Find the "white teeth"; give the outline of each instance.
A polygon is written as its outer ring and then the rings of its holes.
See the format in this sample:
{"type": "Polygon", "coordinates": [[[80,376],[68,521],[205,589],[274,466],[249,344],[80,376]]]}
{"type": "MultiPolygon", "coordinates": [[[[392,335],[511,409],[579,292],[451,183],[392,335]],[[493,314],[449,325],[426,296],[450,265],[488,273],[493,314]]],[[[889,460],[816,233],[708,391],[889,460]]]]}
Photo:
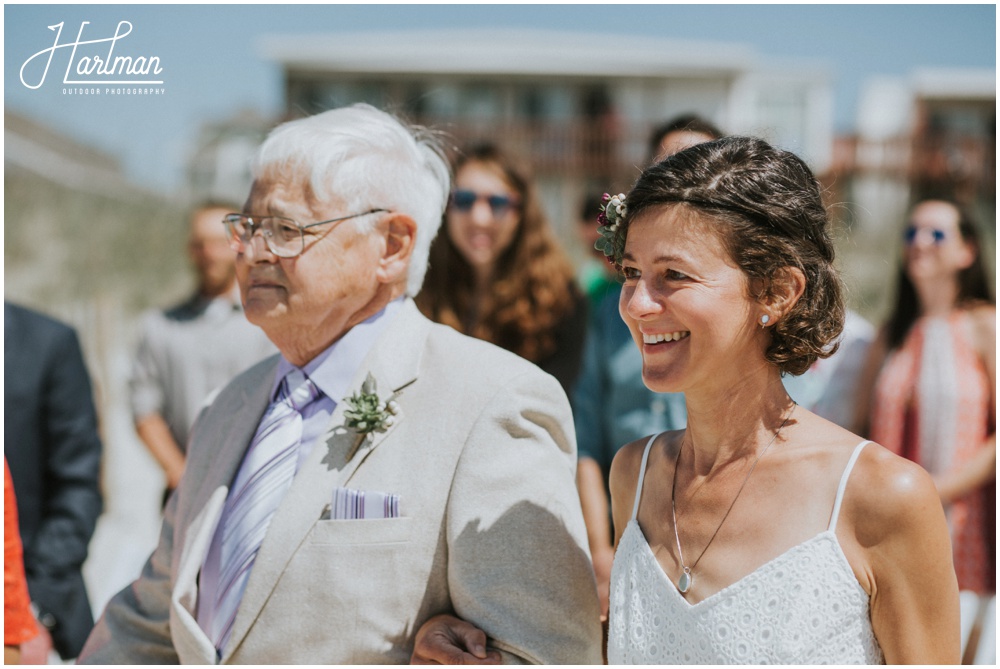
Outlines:
{"type": "Polygon", "coordinates": [[[677,341],[690,335],[689,331],[677,331],[679,332],[656,334],[643,334],[643,341],[647,344],[653,344],[665,341],[677,341]]]}

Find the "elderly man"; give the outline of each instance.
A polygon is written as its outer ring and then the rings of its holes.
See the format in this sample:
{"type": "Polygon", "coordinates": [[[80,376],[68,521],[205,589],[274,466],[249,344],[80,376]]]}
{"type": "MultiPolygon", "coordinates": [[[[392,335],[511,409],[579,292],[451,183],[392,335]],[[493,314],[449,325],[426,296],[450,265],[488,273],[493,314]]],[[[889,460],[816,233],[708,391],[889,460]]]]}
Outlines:
{"type": "Polygon", "coordinates": [[[423,319],[411,301],[422,283],[430,243],[439,225],[449,188],[448,168],[432,141],[372,107],[359,105],[284,124],[269,135],[253,162],[254,182],[244,214],[227,217],[246,316],[262,328],[281,353],[243,373],[221,391],[193,428],[185,476],[167,507],[160,542],[138,580],[112,599],[80,657],[91,663],[385,663],[409,661],[416,629],[434,614],[452,611],[485,629],[504,660],[555,663],[600,661],[596,588],[589,564],[585,530],[574,486],[575,442],[568,402],[557,381],[516,356],[423,319]]]}

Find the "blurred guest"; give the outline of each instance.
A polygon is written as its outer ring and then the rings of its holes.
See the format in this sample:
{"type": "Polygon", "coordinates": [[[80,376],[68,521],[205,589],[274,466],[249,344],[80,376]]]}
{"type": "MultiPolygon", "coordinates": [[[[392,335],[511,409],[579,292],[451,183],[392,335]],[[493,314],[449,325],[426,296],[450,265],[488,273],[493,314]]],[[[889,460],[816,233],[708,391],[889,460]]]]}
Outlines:
{"type": "Polygon", "coordinates": [[[721,138],[724,134],[721,130],[709,121],[695,114],[684,114],[671,119],[654,128],[650,135],[647,145],[647,164],[652,164],[660,161],[691,146],[710,140],[721,138]]]}
{"type": "MultiPolygon", "coordinates": [[[[642,359],[629,330],[619,313],[620,282],[609,286],[605,296],[592,307],[580,376],[572,394],[579,458],[577,478],[602,606],[602,615],[607,613],[611,565],[614,552],[608,483],[611,465],[617,451],[626,444],[648,434],[683,428],[686,422],[686,411],[683,393],[658,393],[648,388],[642,381],[642,359]]],[[[722,137],[722,133],[709,122],[694,115],[683,115],[656,127],[649,138],[649,162],[653,163],[687,147],[722,137]]],[[[597,225],[595,212],[594,230],[596,235],[597,225]]]]}
{"type": "Polygon", "coordinates": [[[591,191],[585,195],[580,206],[577,228],[578,235],[588,256],[578,271],[578,282],[587,297],[591,312],[609,292],[616,291],[617,280],[614,268],[607,260],[603,253],[594,246],[599,238],[597,218],[601,211],[602,202],[602,192],[591,191]]]}
{"type": "Polygon", "coordinates": [[[994,568],[991,563],[992,537],[988,540],[986,514],[993,512],[983,504],[986,492],[996,481],[995,393],[996,311],[981,256],[981,248],[975,225],[959,205],[945,200],[924,200],[912,209],[904,234],[905,245],[892,314],[872,348],[858,408],[858,425],[889,449],[923,465],[933,477],[946,510],[952,538],[955,565],[960,589],[982,594],[995,591],[994,568]]]}
{"type": "Polygon", "coordinates": [[[857,386],[864,368],[868,353],[876,334],[874,326],[855,311],[847,309],[844,330],[838,341],[838,348],[830,357],[816,360],[805,373],[799,376],[785,375],[783,382],[791,397],[800,405],[842,427],[850,429],[853,424],[857,386]]]}
{"type": "Polygon", "coordinates": [[[579,372],[586,324],[586,302],[575,287],[573,269],[546,221],[537,192],[527,173],[494,146],[482,144],[460,157],[455,167],[455,180],[445,218],[445,229],[432,246],[426,283],[416,302],[426,316],[464,333],[495,344],[531,361],[555,377],[568,393],[579,372]]]}
{"type": "Polygon", "coordinates": [[[89,378],[75,330],[62,323],[24,308],[5,302],[5,454],[17,493],[16,500],[28,588],[36,618],[41,623],[39,634],[21,646],[24,663],[45,663],[53,647],[63,659],[77,656],[94,623],[81,569],[102,505],[99,484],[101,445],[89,378]]]}
{"type": "Polygon", "coordinates": [[[236,205],[207,203],[196,208],[191,214],[187,251],[197,278],[197,288],[192,296],[168,310],[149,312],[144,319],[130,381],[132,412],[138,434],[165,472],[168,495],[176,487],[184,470],[188,433],[208,395],[225,384],[241,371],[276,351],[261,330],[245,319],[235,278],[235,254],[229,246],[223,222],[224,215],[240,209],[236,205]]]}
{"type": "Polygon", "coordinates": [[[5,458],[4,492],[4,664],[15,664],[20,662],[20,645],[38,635],[38,628],[30,608],[30,603],[24,571],[22,546],[18,526],[15,495],[8,466],[5,458]]]}

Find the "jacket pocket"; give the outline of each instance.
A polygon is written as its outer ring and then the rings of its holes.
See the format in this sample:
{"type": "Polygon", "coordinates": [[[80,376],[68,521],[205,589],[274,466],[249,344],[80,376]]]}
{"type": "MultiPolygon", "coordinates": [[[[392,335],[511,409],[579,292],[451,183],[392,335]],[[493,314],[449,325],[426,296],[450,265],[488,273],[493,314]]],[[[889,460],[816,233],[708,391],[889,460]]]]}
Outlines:
{"type": "Polygon", "coordinates": [[[323,520],[317,521],[309,537],[309,542],[315,544],[351,545],[402,544],[410,541],[413,529],[412,519],[407,516],[397,518],[377,519],[323,520]]]}

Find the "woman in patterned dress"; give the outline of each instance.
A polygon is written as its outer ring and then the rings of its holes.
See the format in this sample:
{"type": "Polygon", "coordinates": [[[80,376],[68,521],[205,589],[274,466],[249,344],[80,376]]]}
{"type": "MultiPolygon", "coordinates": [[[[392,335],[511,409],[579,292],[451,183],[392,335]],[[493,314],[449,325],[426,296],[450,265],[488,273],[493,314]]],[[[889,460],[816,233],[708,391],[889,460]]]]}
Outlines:
{"type": "Polygon", "coordinates": [[[962,208],[952,202],[937,199],[919,202],[910,213],[904,236],[905,245],[897,283],[897,296],[891,316],[872,349],[864,391],[859,398],[859,427],[887,448],[924,466],[932,476],[945,507],[952,540],[955,566],[960,590],[982,595],[995,592],[994,538],[987,528],[994,526],[993,503],[996,470],[995,395],[996,311],[983,265],[976,227],[962,208]]]}

